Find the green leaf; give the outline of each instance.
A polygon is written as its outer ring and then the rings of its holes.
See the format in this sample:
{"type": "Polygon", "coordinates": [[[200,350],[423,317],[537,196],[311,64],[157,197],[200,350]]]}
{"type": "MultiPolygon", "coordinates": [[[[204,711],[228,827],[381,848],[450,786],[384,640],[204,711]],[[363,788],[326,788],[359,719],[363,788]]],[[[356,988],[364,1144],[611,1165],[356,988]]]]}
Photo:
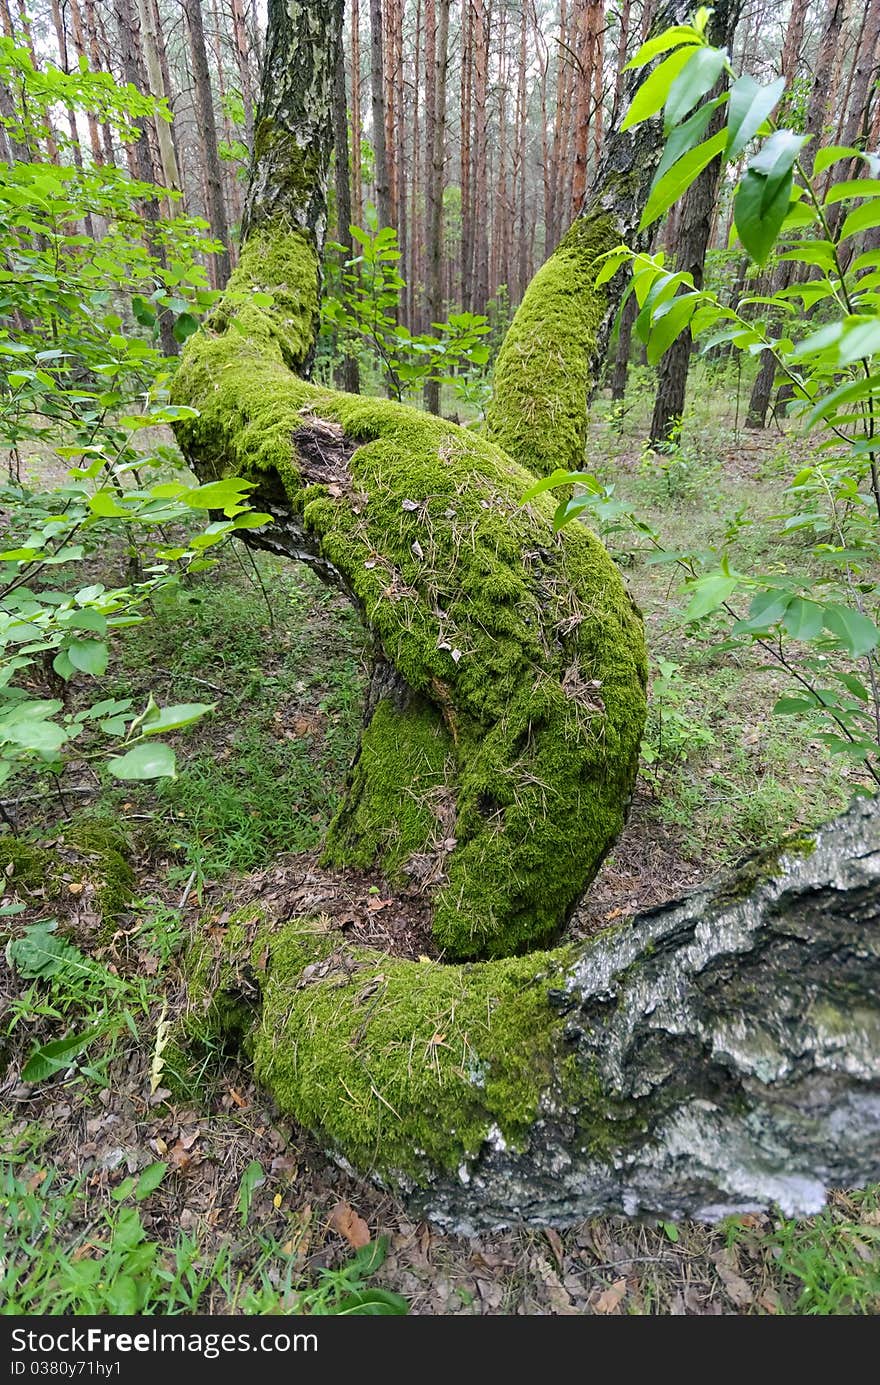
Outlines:
{"type": "Polygon", "coordinates": [[[697,620],[721,607],[740,585],[740,578],[719,573],[708,576],[697,581],[691,589],[693,594],[685,613],[685,621],[697,620]]]}
{"type": "Polygon", "coordinates": [[[701,46],[686,64],[671,86],[665,105],[665,128],[667,132],[679,124],[691,111],[698,101],[714,87],[727,62],[724,50],[701,46]]]}
{"type": "Polygon", "coordinates": [[[874,199],[865,203],[848,214],[840,231],[839,239],[840,243],[852,236],[874,228],[880,225],[880,201],[874,199]]]}
{"type": "Polygon", "coordinates": [[[93,631],[101,635],[107,634],[107,621],[105,616],[95,608],[87,607],[74,611],[65,617],[64,624],[70,628],[93,631]]]}
{"type": "Polygon", "coordinates": [[[685,121],[673,129],[669,134],[653,182],[655,186],[665,172],[702,138],[714,111],[720,107],[726,98],[722,96],[706,103],[685,121]]]}
{"type": "Polygon", "coordinates": [[[139,1203],[144,1200],[159,1187],[168,1169],[168,1163],[155,1162],[143,1170],[138,1180],[134,1193],[136,1199],[139,1203]]]}
{"type": "Polygon", "coordinates": [[[198,320],[191,314],[187,312],[183,312],[176,319],[172,329],[175,339],[182,344],[191,336],[198,331],[199,325],[198,320]]]}
{"type": "Polygon", "coordinates": [[[650,365],[656,364],[689,323],[699,300],[699,295],[686,293],[675,298],[668,304],[663,304],[654,320],[647,346],[647,358],[650,365]]]}
{"type": "Polygon", "coordinates": [[[645,229],[665,213],[683,194],[712,160],[723,152],[725,141],[725,132],[721,130],[708,140],[686,153],[656,181],[652,188],[640,222],[640,229],[645,229]]]}
{"type": "Polygon", "coordinates": [[[240,1223],[242,1227],[246,1226],[254,1193],[257,1187],[264,1183],[266,1175],[262,1165],[259,1161],[253,1159],[248,1166],[242,1178],[239,1190],[239,1205],[240,1223]]]}
{"type": "Polygon", "coordinates": [[[832,186],[824,199],[826,207],[846,200],[864,198],[873,198],[880,195],[880,180],[869,178],[845,180],[832,186]]]}
{"type": "Polygon", "coordinates": [[[67,646],[66,651],[71,663],[75,669],[92,676],[101,676],[106,670],[109,657],[108,646],[101,641],[88,639],[84,640],[73,639],[67,646]]]}
{"type": "Polygon", "coordinates": [[[107,761],[107,768],[114,777],[125,780],[142,781],[163,777],[176,778],[176,764],[174,751],[162,743],[151,743],[136,746],[122,756],[112,757],[107,761]]]}
{"type": "Polygon", "coordinates": [[[409,1303],[404,1297],[389,1290],[376,1289],[354,1290],[345,1295],[337,1304],[328,1308],[328,1315],[361,1316],[394,1315],[406,1315],[409,1311],[409,1303]]]}
{"type": "Polygon", "coordinates": [[[805,135],[799,135],[790,130],[776,130],[767,140],[760,150],[749,162],[749,169],[764,176],[767,181],[767,201],[774,197],[773,185],[784,179],[791,170],[801,150],[810,137],[805,135]]]}
{"type": "Polygon", "coordinates": [[[664,105],[670,93],[673,83],[694,55],[702,51],[702,46],[689,45],[677,49],[653,70],[637,90],[621,127],[624,131],[656,114],[664,105]]]}
{"type": "Polygon", "coordinates": [[[787,608],[783,621],[784,629],[791,638],[802,641],[813,641],[821,631],[823,622],[822,608],[818,603],[798,597],[794,597],[787,608]]]}
{"type": "Polygon", "coordinates": [[[781,98],[785,88],[785,78],[781,77],[767,86],[760,85],[750,75],[743,75],[730,87],[728,111],[726,157],[730,161],[735,160],[757,134],[781,98]]]}
{"type": "Polygon", "coordinates": [[[765,262],[776,240],[789,205],[792,182],[792,176],[790,172],[777,183],[774,196],[766,203],[765,196],[768,180],[764,175],[749,168],[742,179],[734,199],[734,221],[740,240],[750,257],[759,265],[765,262]]]}
{"type": "Polygon", "coordinates": [[[880,638],[880,632],[874,621],[852,608],[836,604],[830,604],[825,607],[823,620],[826,628],[839,640],[845,649],[852,657],[860,658],[874,650],[880,638]]]}
{"type": "Polygon", "coordinates": [[[779,699],[773,707],[773,713],[777,715],[794,715],[815,710],[817,706],[816,700],[799,697],[786,696],[779,699]]]}
{"type": "Polygon", "coordinates": [[[852,146],[829,145],[818,149],[813,165],[813,177],[818,176],[834,163],[844,159],[848,161],[855,157],[861,157],[861,151],[852,146]]]}
{"type": "Polygon", "coordinates": [[[196,509],[215,509],[223,510],[243,504],[243,498],[249,490],[253,489],[253,483],[234,478],[226,478],[219,481],[209,482],[185,492],[180,498],[189,506],[196,509]]]}
{"type": "Polygon", "coordinates": [[[22,1080],[28,1083],[39,1083],[59,1070],[67,1067],[71,1059],[91,1043],[100,1031],[96,1028],[81,1034],[50,1042],[35,1049],[24,1066],[21,1073],[22,1080]]]}
{"type": "Polygon", "coordinates": [[[162,708],[157,707],[153,713],[144,718],[142,729],[144,736],[157,735],[193,724],[207,713],[214,710],[217,704],[178,704],[162,708]]]}
{"type": "Polygon", "coordinates": [[[6,718],[0,725],[0,732],[2,739],[23,749],[32,751],[47,759],[54,759],[61,748],[69,738],[69,733],[62,727],[53,722],[34,717],[26,720],[17,720],[11,723],[6,718]]]}
{"type": "Polygon", "coordinates": [[[660,54],[683,44],[701,44],[703,40],[701,33],[692,27],[685,25],[673,25],[661,34],[648,40],[640,46],[636,54],[626,65],[624,71],[645,66],[660,54]]]}
{"type": "Polygon", "coordinates": [[[46,978],[55,974],[66,966],[83,964],[84,959],[80,951],[56,934],[57,924],[53,921],[43,921],[31,926],[20,936],[9,941],[6,948],[6,961],[24,979],[46,978]]]}

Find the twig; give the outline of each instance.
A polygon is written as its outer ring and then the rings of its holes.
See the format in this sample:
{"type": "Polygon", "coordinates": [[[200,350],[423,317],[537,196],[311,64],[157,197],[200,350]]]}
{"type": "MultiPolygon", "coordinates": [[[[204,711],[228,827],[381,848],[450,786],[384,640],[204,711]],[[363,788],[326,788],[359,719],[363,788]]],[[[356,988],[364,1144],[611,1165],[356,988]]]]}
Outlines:
{"type": "Polygon", "coordinates": [[[183,894],[177,909],[182,911],[186,905],[196,879],[197,871],[193,870],[188,880],[183,894]]]}
{"type": "Polygon", "coordinates": [[[228,690],[209,681],[190,674],[179,671],[171,670],[164,668],[157,668],[156,673],[175,679],[182,679],[196,683],[222,695],[229,695],[228,690]]]}

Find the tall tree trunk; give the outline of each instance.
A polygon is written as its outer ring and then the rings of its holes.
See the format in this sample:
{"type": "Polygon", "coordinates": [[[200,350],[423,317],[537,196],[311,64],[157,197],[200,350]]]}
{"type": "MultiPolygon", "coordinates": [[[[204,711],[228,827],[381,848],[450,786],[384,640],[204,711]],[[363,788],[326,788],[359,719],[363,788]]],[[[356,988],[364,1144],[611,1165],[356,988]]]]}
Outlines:
{"type": "MultiPolygon", "coordinates": [[[[343,259],[354,259],[354,242],[351,230],[352,216],[352,205],[349,166],[348,126],[345,57],[344,46],[340,43],[335,75],[333,106],[335,186],[337,219],[337,239],[345,248],[343,259]]],[[[342,363],[340,384],[342,388],[351,393],[358,393],[360,387],[358,358],[355,354],[345,351],[342,363]]]]}
{"type": "Polygon", "coordinates": [[[623,95],[625,75],[624,71],[629,55],[629,49],[632,0],[623,0],[619,13],[619,26],[615,81],[610,122],[613,129],[622,118],[623,113],[621,107],[623,95]]]}
{"type": "Polygon", "coordinates": [[[806,18],[810,5],[810,0],[792,0],[792,6],[786,31],[781,59],[781,75],[785,77],[788,86],[792,83],[797,73],[803,41],[806,18]]]}
{"type": "Polygon", "coordinates": [[[370,0],[371,88],[372,112],[372,137],[375,165],[375,182],[378,219],[381,226],[393,226],[389,175],[385,132],[386,128],[384,83],[385,79],[385,66],[382,5],[381,0],[370,0]]]}
{"type": "Polygon", "coordinates": [[[474,186],[474,264],[473,277],[474,289],[473,310],[484,314],[489,298],[488,182],[487,164],[488,152],[488,60],[490,36],[490,17],[486,0],[473,0],[474,46],[474,186]]]}
{"type": "MultiPolygon", "coordinates": [[[[429,292],[428,299],[429,323],[439,322],[443,317],[443,238],[444,228],[443,205],[446,132],[446,99],[450,6],[451,0],[437,0],[437,14],[434,87],[436,99],[430,202],[431,213],[428,235],[429,292]]],[[[426,408],[435,415],[440,413],[440,386],[438,380],[428,380],[424,393],[426,408]]]]}
{"type": "MultiPolygon", "coordinates": [[[[246,141],[249,151],[253,152],[254,120],[254,91],[249,58],[247,32],[242,0],[231,0],[233,42],[244,110],[244,120],[246,141]]],[[[354,0],[355,8],[358,0],[354,0]]]]}
{"type": "Polygon", "coordinates": [[[362,154],[361,60],[359,0],[352,0],[351,7],[351,103],[352,215],[356,225],[363,227],[362,154]]]}
{"type": "Polygon", "coordinates": [[[528,101],[527,78],[529,9],[523,2],[520,25],[519,60],[517,95],[515,153],[514,195],[517,200],[517,266],[515,284],[515,298],[518,303],[525,292],[528,280],[528,232],[526,208],[527,192],[527,147],[528,101]]]}
{"type": "MultiPolygon", "coordinates": [[[[78,59],[89,61],[89,56],[87,48],[82,16],[79,6],[78,0],[69,0],[68,11],[70,15],[74,48],[78,59]]],[[[98,124],[94,113],[90,110],[87,114],[87,122],[93,163],[97,166],[104,162],[104,152],[102,148],[98,124]]]]}
{"type": "MultiPolygon", "coordinates": [[[[93,71],[97,72],[109,69],[102,63],[102,59],[94,0],[83,0],[89,46],[90,63],[93,71]]],[[[104,163],[113,164],[115,159],[112,130],[108,122],[102,122],[101,129],[104,151],[104,163]]]]}
{"type": "MultiPolygon", "coordinates": [[[[688,189],[680,207],[676,234],[677,268],[692,273],[695,287],[702,287],[706,253],[713,220],[722,160],[715,158],[688,189]]],[[[676,340],[661,360],[658,375],[658,385],[650,427],[650,441],[653,447],[663,447],[674,437],[683,416],[692,345],[691,333],[686,330],[676,340]]],[[[740,11],[740,0],[718,0],[710,21],[710,37],[716,44],[730,47],[740,11]]],[[[713,118],[709,128],[709,135],[724,121],[723,108],[713,118]]]]}
{"type": "MultiPolygon", "coordinates": [[[[114,12],[124,80],[143,92],[146,86],[146,78],[142,63],[137,19],[131,0],[114,0],[114,12]]],[[[155,177],[146,125],[142,122],[131,150],[134,170],[139,182],[154,183],[155,177]]],[[[142,204],[148,247],[163,269],[166,265],[165,255],[158,229],[159,213],[156,201],[148,196],[142,204]]],[[[178,345],[173,333],[173,317],[167,309],[160,309],[159,314],[159,326],[162,349],[167,356],[178,354],[178,345]]]]}
{"type": "MultiPolygon", "coordinates": [[[[151,0],[137,0],[145,62],[150,94],[161,99],[167,99],[171,93],[166,89],[159,50],[159,42],[151,0]]],[[[154,119],[162,169],[164,186],[172,190],[180,190],[182,186],[173,139],[172,126],[159,116],[154,119]]]]}
{"type": "MultiPolygon", "coordinates": [[[[818,48],[812,86],[805,121],[805,132],[813,137],[811,144],[814,154],[819,148],[829,109],[829,75],[834,69],[847,0],[828,0],[823,31],[818,48]]],[[[745,426],[757,430],[766,426],[777,366],[772,352],[763,352],[750,395],[745,426]]],[[[784,63],[792,63],[802,40],[804,19],[797,4],[792,10],[784,47],[784,63]]],[[[779,264],[773,273],[770,290],[772,296],[799,279],[799,267],[787,261],[779,264]]],[[[771,323],[771,331],[778,325],[774,319],[771,323]]]]}
{"type": "Polygon", "coordinates": [[[617,341],[611,379],[611,396],[613,401],[621,402],[625,397],[632,342],[632,334],[638,312],[638,304],[635,293],[631,292],[624,303],[619,320],[617,341]]]}
{"type": "Polygon", "coordinates": [[[461,214],[460,269],[461,278],[460,299],[463,308],[471,310],[473,303],[473,226],[471,129],[473,90],[473,21],[471,0],[461,0],[460,30],[461,36],[460,119],[460,168],[461,214]]]}
{"type": "Polygon", "coordinates": [[[223,287],[228,280],[231,269],[230,253],[228,248],[229,238],[223,189],[222,169],[219,157],[213,98],[202,19],[201,0],[182,0],[189,33],[195,101],[204,166],[208,216],[214,236],[221,242],[222,248],[213,258],[213,276],[216,287],[223,287]]]}

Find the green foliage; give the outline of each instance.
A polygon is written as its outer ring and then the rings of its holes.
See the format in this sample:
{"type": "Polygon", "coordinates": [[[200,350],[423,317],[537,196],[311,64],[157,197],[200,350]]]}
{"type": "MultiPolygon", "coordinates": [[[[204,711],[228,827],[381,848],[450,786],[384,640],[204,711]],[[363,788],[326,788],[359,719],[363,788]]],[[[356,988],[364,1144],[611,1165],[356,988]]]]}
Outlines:
{"type": "Polygon", "coordinates": [[[389,394],[400,401],[415,395],[430,379],[449,386],[463,401],[471,403],[481,398],[481,387],[490,353],[486,339],[491,329],[487,318],[467,312],[452,313],[446,321],[433,324],[434,333],[413,334],[399,319],[401,296],[407,285],[399,272],[400,250],[394,228],[380,228],[373,212],[365,230],[353,225],[350,230],[359,252],[353,259],[343,259],[347,247],[329,242],[325,274],[325,293],[321,304],[323,352],[332,364],[346,355],[362,356],[367,349],[379,362],[389,394]]]}
{"type": "Polygon", "coordinates": [[[30,767],[58,774],[72,761],[107,760],[110,773],[124,780],[174,776],[174,751],[151,737],[190,725],[212,709],[205,703],[161,709],[150,696],[139,712],[131,701],[102,695],[112,640],[118,631],[139,623],[159,590],[214,563],[208,553],[237,530],[264,522],[247,504],[248,485],[231,478],[205,487],[163,478],[170,467],[180,471],[180,456],[156,439],[156,431],[180,418],[181,410],[168,403],[167,384],[175,363],[159,347],[161,319],[181,342],[197,328],[199,315],[214,301],[200,256],[213,248],[204,222],[181,216],[159,220],[146,238],[141,207],[171,194],[137,182],[117,167],[44,162],[38,157],[54,104],[95,113],[125,140],[135,138],[134,122],[147,116],[170,118],[162,106],[103,74],[35,70],[28,53],[3,38],[0,42],[0,80],[11,94],[6,133],[27,156],[0,170],[0,358],[5,368],[0,394],[0,439],[9,450],[10,478],[0,497],[11,518],[0,555],[0,785],[30,767]],[[38,492],[20,482],[23,455],[49,450],[71,469],[65,482],[38,492]],[[128,555],[130,582],[110,587],[88,580],[85,570],[92,556],[111,545],[128,555]],[[69,704],[84,681],[97,689],[69,704]],[[79,230],[101,226],[100,238],[79,230]]]}
{"type": "MultiPolygon", "coordinates": [[[[880,784],[880,694],[876,587],[868,574],[880,555],[880,479],[878,455],[880,250],[859,249],[856,239],[880,224],[880,160],[855,148],[820,148],[809,172],[802,159],[809,137],[772,119],[785,94],[781,79],[763,86],[748,75],[736,77],[726,52],[708,46],[700,16],[693,26],[679,26],[643,46],[632,65],[642,66],[667,53],[636,94],[625,123],[633,128],[663,106],[668,140],[642,222],[643,228],[656,220],[684,193],[712,157],[733,166],[755,145],[734,193],[734,222],[740,244],[757,267],[774,257],[804,267],[787,289],[726,304],[711,288],[696,290],[691,274],[667,270],[663,254],[641,256],[619,246],[606,255],[597,283],[631,263],[639,311],[635,326],[654,365],[683,332],[689,332],[707,352],[725,344],[752,357],[770,353],[792,396],[789,415],[816,436],[815,459],[801,468],[786,490],[777,516],[781,534],[802,536],[809,562],[763,573],[744,571],[730,553],[666,552],[659,534],[649,533],[659,561],[671,561],[685,577],[685,619],[696,628],[721,616],[728,622],[725,648],[753,642],[792,679],[792,694],[777,701],[777,713],[807,716],[828,748],[857,762],[880,784]],[[713,112],[726,105],[727,122],[710,140],[699,144],[713,112]],[[704,101],[721,73],[732,80],[728,92],[704,101]],[[852,175],[830,183],[823,175],[834,169],[852,175]]],[[[581,482],[585,491],[559,503],[558,525],[586,511],[607,512],[610,499],[594,476],[562,470],[550,480],[555,488],[581,482]]],[[[638,526],[631,512],[622,522],[638,526]]]]}
{"type": "Polygon", "coordinates": [[[57,925],[52,919],[31,924],[22,934],[8,941],[5,960],[20,979],[29,983],[10,1002],[5,1019],[5,1033],[10,1036],[20,1029],[44,1028],[47,1020],[64,1030],[59,1038],[36,1043],[22,1069],[22,1081],[37,1084],[74,1067],[77,1060],[100,1039],[103,1043],[99,1058],[81,1065],[81,1074],[105,1086],[107,1079],[107,1067],[118,1040],[126,1033],[137,1037],[137,1017],[149,1013],[150,993],[143,979],[130,981],[91,958],[56,933],[57,925]]]}

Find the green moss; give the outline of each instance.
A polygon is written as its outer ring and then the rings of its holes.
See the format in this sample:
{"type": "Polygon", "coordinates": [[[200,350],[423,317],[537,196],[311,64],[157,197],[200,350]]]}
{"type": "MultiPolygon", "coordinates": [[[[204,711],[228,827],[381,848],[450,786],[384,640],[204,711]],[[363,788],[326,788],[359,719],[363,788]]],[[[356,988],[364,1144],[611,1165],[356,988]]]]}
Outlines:
{"type": "Polygon", "coordinates": [[[724,908],[748,898],[762,885],[780,876],[783,860],[792,857],[809,857],[816,849],[815,835],[799,833],[790,835],[774,845],[751,856],[731,874],[728,881],[722,883],[716,892],[715,898],[719,907],[724,908]]]}
{"type": "Polygon", "coordinates": [[[329,863],[367,868],[378,860],[389,875],[394,876],[411,856],[427,848],[438,828],[438,817],[432,806],[435,792],[447,784],[450,777],[448,760],[454,749],[436,708],[420,697],[401,709],[388,697],[379,702],[362,737],[358,757],[346,798],[330,829],[324,859],[329,863]]]}
{"type": "Polygon", "coordinates": [[[224,925],[204,926],[186,952],[183,974],[187,995],[187,1007],[176,1043],[184,1050],[189,1043],[217,1048],[241,1040],[253,1023],[253,1008],[257,993],[253,978],[251,955],[254,934],[264,920],[260,910],[251,906],[232,914],[224,925]]]}
{"type": "Polygon", "coordinates": [[[57,847],[51,849],[25,839],[8,837],[0,837],[0,869],[11,884],[28,894],[39,889],[47,900],[58,900],[71,883],[93,885],[101,921],[112,927],[131,900],[135,886],[135,877],[128,860],[130,844],[124,832],[114,825],[99,819],[82,818],[66,827],[57,847]]]}
{"type": "MultiPolygon", "coordinates": [[[[426,790],[445,788],[456,808],[455,841],[436,900],[435,935],[450,956],[507,956],[553,940],[619,832],[634,779],[645,714],[646,661],[641,622],[607,553],[583,525],[555,535],[552,502],[543,497],[526,509],[519,502],[532,477],[500,449],[465,429],[395,403],[319,389],[292,375],[287,367],[303,351],[304,316],[287,346],[273,310],[228,301],[208,329],[189,340],[175,387],[175,398],[198,407],[200,417],[180,423],[177,434],[200,474],[244,474],[258,481],[255,503],[286,504],[305,529],[313,549],[337,568],[383,652],[417,695],[420,712],[387,704],[367,736],[329,847],[335,860],[364,864],[372,854],[395,871],[404,866],[406,850],[423,848],[433,830],[431,808],[399,778],[421,765],[426,790]],[[347,484],[330,490],[301,474],[294,438],[314,417],[336,423],[356,450],[347,462],[347,484]]],[[[305,268],[306,241],[297,236],[284,283],[305,268]]],[[[250,283],[265,239],[249,243],[242,269],[250,283]]],[[[287,248],[276,237],[267,250],[285,267],[287,248]]]]}
{"type": "Polygon", "coordinates": [[[595,288],[596,258],[620,243],[614,217],[602,213],[576,222],[532,280],[504,340],[495,366],[492,399],[487,415],[487,435],[533,474],[549,475],[557,468],[580,469],[583,465],[597,335],[607,309],[606,291],[595,288]]]}
{"type": "Polygon", "coordinates": [[[44,848],[28,840],[3,835],[0,839],[0,867],[5,881],[28,892],[40,888],[48,882],[53,872],[51,854],[44,848]]]}
{"type": "Polygon", "coordinates": [[[398,961],[368,949],[346,947],[339,935],[325,934],[305,920],[296,920],[264,938],[269,954],[262,1015],[253,1046],[257,1079],[269,1088],[281,1108],[329,1141],[358,1167],[389,1174],[455,1167],[476,1154],[494,1128],[510,1146],[520,1145],[538,1115],[541,1092],[552,1085],[561,1020],[548,1004],[548,993],[568,953],[460,967],[398,961]]]}
{"type": "Polygon", "coordinates": [[[319,271],[315,250],[308,237],[302,232],[265,226],[254,232],[248,239],[222,301],[210,320],[211,331],[221,333],[230,328],[239,345],[257,346],[270,357],[278,358],[292,370],[299,370],[311,355],[319,309],[319,271]],[[271,295],[272,303],[264,301],[266,295],[271,295]]]}
{"type": "Polygon", "coordinates": [[[82,819],[65,830],[65,842],[84,854],[94,868],[92,873],[102,918],[109,923],[115,922],[132,899],[136,886],[136,878],[129,861],[131,844],[125,832],[115,825],[99,819],[82,819]]]}

